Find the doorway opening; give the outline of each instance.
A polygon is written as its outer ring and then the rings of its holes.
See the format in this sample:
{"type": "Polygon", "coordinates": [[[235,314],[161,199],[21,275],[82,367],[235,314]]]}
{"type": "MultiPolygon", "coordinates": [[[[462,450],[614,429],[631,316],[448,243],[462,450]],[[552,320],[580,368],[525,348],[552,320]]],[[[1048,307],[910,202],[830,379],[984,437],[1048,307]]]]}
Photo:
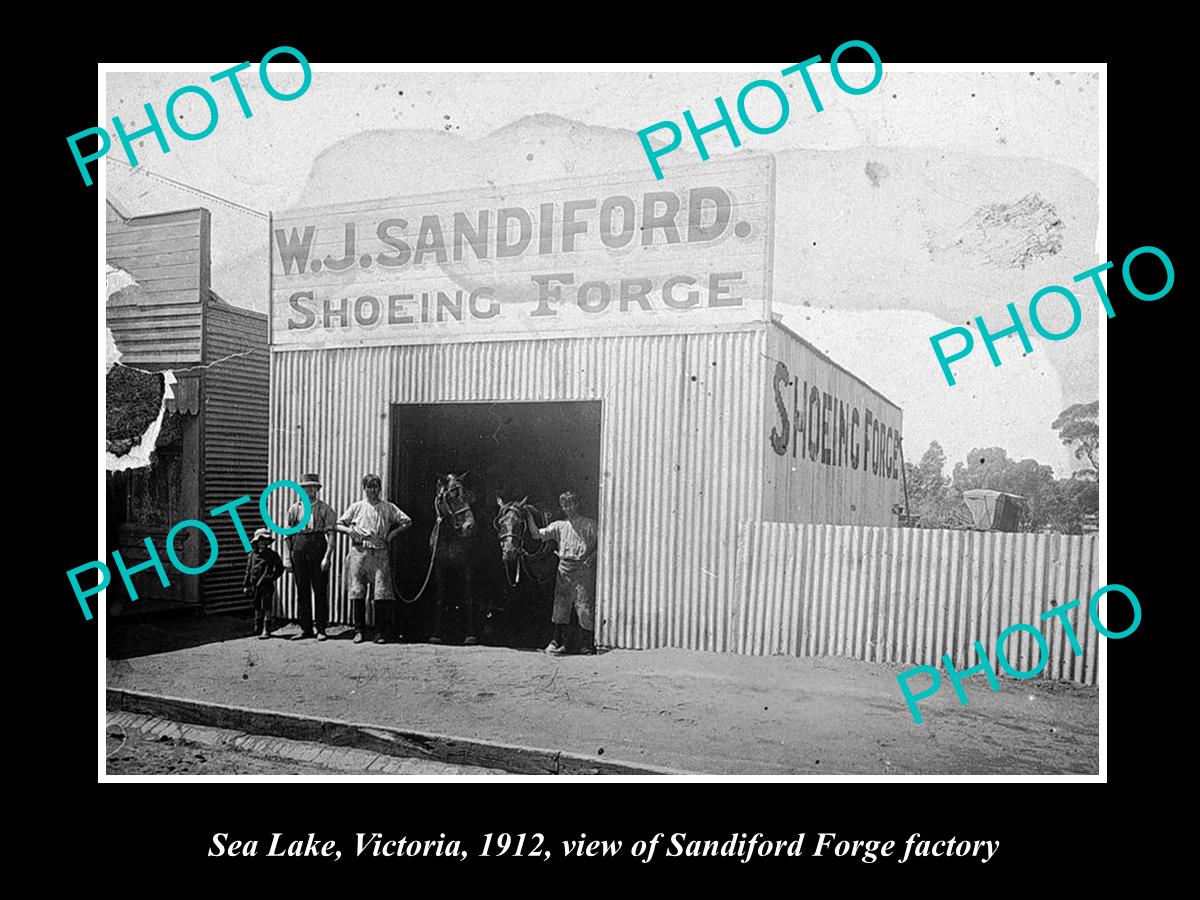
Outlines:
{"type": "MultiPolygon", "coordinates": [[[[538,509],[543,523],[562,517],[557,496],[568,487],[576,491],[582,516],[598,518],[602,405],[601,401],[551,401],[395,404],[391,408],[391,480],[388,497],[413,519],[413,528],[394,543],[394,570],[400,590],[411,599],[421,587],[430,563],[429,538],[435,522],[434,501],[439,475],[460,474],[475,497],[473,508],[477,532],[472,551],[472,597],[479,606],[484,643],[527,648],[544,646],[549,630],[556,558],[553,552],[527,564],[515,586],[501,560],[499,538],[493,526],[498,497],[506,502],[524,497],[538,509]]],[[[417,604],[400,604],[399,625],[407,639],[423,640],[432,633],[435,607],[433,578],[417,604]]]]}

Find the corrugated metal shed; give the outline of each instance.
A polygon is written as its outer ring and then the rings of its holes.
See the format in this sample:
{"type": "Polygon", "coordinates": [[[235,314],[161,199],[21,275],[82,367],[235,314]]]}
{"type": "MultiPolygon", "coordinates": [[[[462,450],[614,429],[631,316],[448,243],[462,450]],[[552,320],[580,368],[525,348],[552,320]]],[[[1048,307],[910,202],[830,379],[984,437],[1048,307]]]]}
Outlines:
{"type": "MultiPolygon", "coordinates": [[[[901,427],[900,409],[770,318],[775,169],[769,157],[694,167],[654,186],[632,173],[425,196],[354,201],[286,212],[272,223],[270,481],[316,470],[325,477],[324,498],[340,511],[357,498],[363,473],[381,473],[387,491],[411,490],[410,472],[430,467],[395,463],[397,453],[429,453],[398,411],[394,405],[600,402],[599,439],[597,640],[612,647],[727,648],[738,522],[763,519],[892,525],[900,471],[892,459],[901,427]],[[805,423],[793,436],[793,414],[803,384],[805,423]],[[804,458],[784,456],[801,436],[806,441],[804,458]],[[495,296],[495,305],[475,310],[473,301],[495,296]],[[788,416],[783,446],[777,410],[788,416]]],[[[349,620],[341,548],[332,574],[331,613],[336,622],[349,620]]],[[[286,578],[281,613],[295,619],[294,585],[286,578]]],[[[281,517],[291,495],[278,492],[272,514],[281,517]]],[[[388,496],[405,509],[416,497],[388,496]]]]}
{"type": "MultiPolygon", "coordinates": [[[[763,384],[759,374],[766,329],[756,326],[721,333],[491,342],[276,352],[272,357],[270,480],[316,469],[325,476],[324,498],[340,511],[360,494],[359,480],[365,471],[378,471],[389,485],[390,404],[478,401],[601,400],[603,407],[599,517],[601,539],[598,572],[598,640],[608,645],[634,647],[681,646],[716,650],[722,643],[737,521],[758,516],[761,499],[760,431],[763,384]]],[[[335,621],[349,621],[341,554],[336,554],[330,610],[335,621]]],[[[294,586],[286,578],[282,613],[295,618],[294,586]]],[[[289,492],[274,495],[272,515],[282,519],[289,492]]],[[[392,498],[403,508],[407,498],[392,498]]]]}
{"type": "MultiPolygon", "coordinates": [[[[211,509],[248,494],[254,503],[244,517],[258,521],[257,499],[266,486],[269,371],[266,316],[233,306],[213,298],[206,308],[205,361],[203,396],[203,509],[211,509]]],[[[219,516],[210,521],[222,550],[215,565],[200,577],[204,606],[209,610],[246,605],[241,589],[245,562],[234,525],[229,516],[219,516]]]]}
{"type": "MultiPolygon", "coordinates": [[[[770,323],[716,332],[632,337],[613,336],[274,352],[272,356],[272,417],[269,480],[319,470],[325,477],[324,498],[340,511],[359,496],[361,474],[374,470],[392,485],[389,420],[392,404],[596,400],[603,402],[599,518],[601,538],[598,572],[598,639],[609,646],[726,650],[738,521],[761,518],[767,505],[783,514],[821,518],[848,496],[864,504],[844,518],[872,524],[890,523],[894,483],[889,476],[808,461],[818,471],[807,484],[831,482],[812,500],[795,493],[792,508],[764,487],[776,455],[768,444],[775,408],[771,385],[775,356],[784,353],[815,382],[875,404],[879,416],[899,423],[899,411],[852,377],[770,323]]],[[[351,619],[339,551],[332,576],[331,615],[336,622],[351,619]]],[[[289,577],[284,584],[281,615],[296,618],[294,587],[289,577]]],[[[272,512],[280,521],[291,494],[278,491],[272,512]]],[[[403,509],[412,499],[392,497],[403,509]]]]}
{"type": "Polygon", "coordinates": [[[137,284],[126,287],[110,299],[106,317],[125,364],[155,369],[202,362],[203,311],[210,285],[210,214],[204,208],[133,217],[126,215],[110,200],[106,207],[106,260],[134,276],[137,284]]]}
{"type": "MultiPolygon", "coordinates": [[[[211,518],[207,510],[249,493],[255,503],[266,482],[269,365],[266,316],[225,303],[210,288],[210,214],[203,208],[130,217],[109,200],[107,207],[106,260],[135,280],[111,297],[105,315],[124,364],[152,371],[175,371],[174,398],[166,400],[167,413],[181,416],[181,446],[156,466],[164,471],[139,470],[117,478],[123,483],[165,484],[170,508],[145,509],[120,527],[122,556],[132,563],[147,558],[143,538],[150,537],[165,560],[164,536],[171,526],[186,517],[210,523],[217,535],[220,549],[216,565],[199,577],[168,571],[172,587],[163,589],[156,575],[146,572],[133,577],[140,597],[201,603],[208,609],[246,605],[240,589],[244,554],[229,517],[211,518]]],[[[183,562],[195,567],[208,556],[208,546],[195,529],[187,529],[177,538],[176,547],[183,562]]],[[[257,508],[245,517],[248,527],[257,516],[257,508]]]]}

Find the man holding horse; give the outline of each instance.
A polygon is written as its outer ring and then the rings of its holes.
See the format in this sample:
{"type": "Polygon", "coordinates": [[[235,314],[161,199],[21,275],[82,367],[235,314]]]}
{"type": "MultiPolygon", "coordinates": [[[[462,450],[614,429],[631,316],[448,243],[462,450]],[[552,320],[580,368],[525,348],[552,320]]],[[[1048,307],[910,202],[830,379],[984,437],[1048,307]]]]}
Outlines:
{"type": "Polygon", "coordinates": [[[554,627],[554,637],[544,652],[557,656],[566,653],[566,632],[574,609],[582,633],[579,652],[585,654],[594,654],[595,604],[595,561],[598,543],[598,531],[596,521],[579,514],[577,496],[572,489],[561,493],[559,500],[566,519],[553,521],[544,528],[539,528],[531,513],[527,513],[529,528],[544,540],[555,540],[558,546],[559,562],[551,620],[554,627]]]}
{"type": "Polygon", "coordinates": [[[351,547],[347,559],[348,594],[353,603],[354,643],[363,643],[365,630],[365,599],[368,585],[373,585],[376,617],[376,643],[385,643],[386,623],[390,622],[391,604],[396,599],[390,563],[390,539],[411,527],[412,520],[394,504],[381,498],[382,480],[377,474],[368,474],[361,480],[365,498],[352,504],[337,521],[337,530],[351,537],[351,547]]]}

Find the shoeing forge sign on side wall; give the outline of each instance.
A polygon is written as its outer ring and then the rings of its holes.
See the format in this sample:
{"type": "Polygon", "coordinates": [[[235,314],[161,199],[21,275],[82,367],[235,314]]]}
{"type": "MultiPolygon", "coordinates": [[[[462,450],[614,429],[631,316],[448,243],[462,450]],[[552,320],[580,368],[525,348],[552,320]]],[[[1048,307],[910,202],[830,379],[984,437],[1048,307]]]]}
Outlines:
{"type": "Polygon", "coordinates": [[[776,456],[806,459],[829,466],[854,470],[879,478],[895,480],[900,478],[900,425],[898,419],[892,425],[893,411],[876,400],[874,408],[861,389],[845,397],[814,379],[811,383],[797,373],[794,377],[786,364],[779,361],[771,372],[774,420],[770,418],[769,443],[776,456]]]}
{"type": "Polygon", "coordinates": [[[771,249],[773,242],[774,160],[762,157],[681,169],[663,181],[651,182],[641,173],[298,209],[275,217],[272,229],[272,346],[302,348],[435,342],[458,337],[473,339],[692,330],[770,320],[771,249]]]}

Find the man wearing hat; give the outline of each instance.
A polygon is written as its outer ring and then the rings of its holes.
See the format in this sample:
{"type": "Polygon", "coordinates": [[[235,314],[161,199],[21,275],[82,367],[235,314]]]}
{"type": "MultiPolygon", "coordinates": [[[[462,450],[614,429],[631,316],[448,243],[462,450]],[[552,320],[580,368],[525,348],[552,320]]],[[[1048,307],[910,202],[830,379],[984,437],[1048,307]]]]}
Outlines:
{"type": "MultiPolygon", "coordinates": [[[[328,572],[334,548],[337,519],[335,511],[318,497],[322,484],[318,474],[306,473],[300,477],[299,483],[310,499],[311,515],[304,530],[285,536],[284,567],[295,575],[301,632],[293,640],[313,638],[313,608],[315,600],[316,640],[325,641],[328,622],[328,572]]],[[[304,504],[298,501],[287,509],[285,528],[293,527],[304,519],[304,504]]]]}
{"type": "Polygon", "coordinates": [[[254,534],[251,543],[252,549],[248,557],[243,587],[244,593],[252,598],[255,612],[255,635],[260,639],[269,639],[276,580],[283,574],[284,566],[279,556],[270,546],[274,538],[272,532],[266,528],[258,528],[254,534]]]}

